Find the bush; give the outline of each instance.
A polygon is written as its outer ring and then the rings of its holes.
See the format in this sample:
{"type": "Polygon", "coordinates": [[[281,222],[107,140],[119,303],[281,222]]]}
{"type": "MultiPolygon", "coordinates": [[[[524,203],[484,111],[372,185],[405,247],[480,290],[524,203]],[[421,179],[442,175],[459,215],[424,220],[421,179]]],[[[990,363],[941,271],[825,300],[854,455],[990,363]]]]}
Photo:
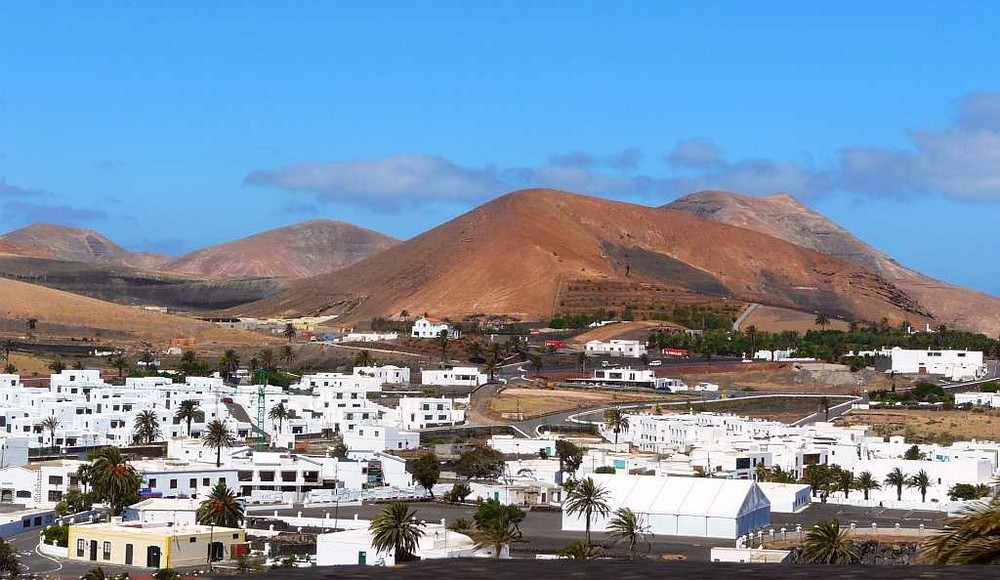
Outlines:
{"type": "Polygon", "coordinates": [[[594,469],[594,473],[599,474],[616,474],[616,469],[611,466],[601,466],[594,469]]]}
{"type": "Polygon", "coordinates": [[[472,491],[468,484],[462,483],[457,483],[453,485],[452,489],[444,494],[443,499],[451,503],[462,503],[472,492],[472,491]]]}
{"type": "Polygon", "coordinates": [[[42,535],[46,543],[55,545],[59,547],[68,547],[68,539],[69,525],[54,525],[43,529],[42,535]]]}

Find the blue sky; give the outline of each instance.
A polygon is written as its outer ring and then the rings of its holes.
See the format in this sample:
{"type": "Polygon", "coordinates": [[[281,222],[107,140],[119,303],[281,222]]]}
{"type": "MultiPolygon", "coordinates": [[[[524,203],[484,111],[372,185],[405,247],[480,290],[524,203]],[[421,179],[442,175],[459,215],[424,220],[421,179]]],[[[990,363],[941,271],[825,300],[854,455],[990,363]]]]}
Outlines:
{"type": "Polygon", "coordinates": [[[756,194],[788,191],[905,264],[953,282],[1000,294],[1000,261],[993,256],[1000,232],[1000,84],[993,72],[1000,59],[1000,4],[988,2],[779,3],[557,2],[91,2],[8,2],[0,6],[0,231],[43,220],[96,228],[131,249],[181,252],[315,217],[334,217],[405,239],[509,190],[540,184],[657,206],[698,188],[721,188],[756,194]]]}

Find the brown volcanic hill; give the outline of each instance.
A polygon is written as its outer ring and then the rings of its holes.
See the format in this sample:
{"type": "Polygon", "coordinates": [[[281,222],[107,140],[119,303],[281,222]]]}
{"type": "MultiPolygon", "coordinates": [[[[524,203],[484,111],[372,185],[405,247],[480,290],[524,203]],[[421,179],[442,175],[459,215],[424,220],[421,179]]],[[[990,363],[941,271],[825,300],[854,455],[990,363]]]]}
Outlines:
{"type": "Polygon", "coordinates": [[[90,230],[52,224],[38,223],[0,236],[0,240],[36,252],[35,257],[46,257],[60,260],[89,263],[103,263],[150,269],[154,269],[168,261],[168,257],[152,253],[137,253],[126,250],[99,233],[90,230]]]}
{"type": "Polygon", "coordinates": [[[227,243],[203,249],[186,255],[165,265],[163,269],[175,272],[219,278],[246,277],[306,277],[331,272],[353,264],[399,243],[397,240],[376,232],[349,224],[330,220],[313,220],[290,226],[279,228],[227,243]]]}
{"type": "Polygon", "coordinates": [[[823,216],[811,210],[789,195],[782,194],[765,197],[756,197],[717,191],[704,191],[685,196],[663,207],[671,210],[688,212],[708,219],[753,230],[831,255],[843,258],[861,265],[902,289],[932,313],[937,323],[943,323],[993,336],[1000,334],[1000,299],[992,296],[943,282],[902,266],[890,257],[870,246],[823,216]]]}
{"type": "Polygon", "coordinates": [[[163,348],[175,337],[195,338],[201,347],[212,344],[227,345],[260,345],[269,341],[268,337],[250,332],[233,330],[210,323],[139,308],[119,305],[36,285],[0,278],[0,329],[9,332],[23,332],[27,318],[37,318],[37,335],[41,337],[64,338],[99,337],[106,340],[149,341],[157,348],[163,348]]]}
{"type": "Polygon", "coordinates": [[[618,290],[638,292],[640,296],[694,296],[728,302],[749,301],[857,319],[921,320],[918,304],[903,292],[858,265],[766,235],[682,213],[556,191],[536,189],[509,193],[430,231],[339,272],[300,281],[288,290],[237,311],[271,314],[343,313],[357,319],[375,315],[395,314],[403,310],[453,316],[469,313],[504,313],[532,319],[558,312],[568,289],[592,286],[609,306],[618,290]]]}

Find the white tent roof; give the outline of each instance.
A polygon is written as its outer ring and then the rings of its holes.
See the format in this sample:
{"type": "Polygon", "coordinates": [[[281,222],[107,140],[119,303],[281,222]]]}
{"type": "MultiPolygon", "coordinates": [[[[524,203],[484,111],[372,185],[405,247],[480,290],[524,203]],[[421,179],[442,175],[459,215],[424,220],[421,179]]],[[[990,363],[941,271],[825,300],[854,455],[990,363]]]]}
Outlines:
{"type": "Polygon", "coordinates": [[[613,510],[622,507],[627,507],[638,513],[692,515],[719,517],[737,517],[768,502],[754,481],[740,480],[682,477],[668,477],[615,474],[593,474],[593,479],[608,491],[608,504],[613,510]]]}

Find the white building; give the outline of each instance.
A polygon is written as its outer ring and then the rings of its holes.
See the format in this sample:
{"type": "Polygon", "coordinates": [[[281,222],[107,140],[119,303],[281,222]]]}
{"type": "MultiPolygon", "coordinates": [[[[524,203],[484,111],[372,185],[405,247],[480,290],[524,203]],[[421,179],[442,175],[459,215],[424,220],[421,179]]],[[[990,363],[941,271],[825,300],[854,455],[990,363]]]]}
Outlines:
{"type": "Polygon", "coordinates": [[[373,424],[360,424],[354,430],[343,432],[342,437],[344,445],[353,452],[377,452],[410,449],[418,449],[420,436],[418,432],[404,430],[396,426],[373,424]]]}
{"type": "Polygon", "coordinates": [[[407,367],[400,367],[392,365],[383,365],[380,366],[354,367],[352,375],[357,376],[374,377],[380,379],[383,384],[410,384],[410,369],[407,367]]]}
{"type": "Polygon", "coordinates": [[[906,374],[928,374],[941,375],[950,380],[958,381],[975,379],[983,375],[986,370],[983,360],[983,353],[979,351],[951,350],[912,350],[895,347],[889,351],[892,372],[906,374]]]}
{"type": "MultiPolygon", "coordinates": [[[[628,507],[638,514],[649,527],[650,532],[658,536],[683,536],[734,539],[770,524],[770,503],[754,481],[725,479],[593,474],[592,478],[608,491],[609,515],[592,517],[591,529],[595,531],[607,531],[613,512],[619,508],[628,507]]],[[[565,509],[562,514],[562,530],[585,531],[586,519],[580,514],[571,514],[565,509]]]]}
{"type": "Polygon", "coordinates": [[[460,338],[461,334],[460,330],[456,327],[454,327],[446,322],[431,318],[421,317],[415,321],[411,331],[411,337],[416,338],[436,338],[440,336],[442,332],[447,332],[449,338],[454,339],[460,338]]]}
{"type": "Polygon", "coordinates": [[[398,333],[375,333],[377,332],[364,333],[352,332],[354,333],[349,333],[340,338],[337,342],[344,343],[364,343],[390,341],[398,340],[398,333]]]}
{"type": "Polygon", "coordinates": [[[809,506],[811,501],[811,486],[802,484],[792,484],[765,482],[758,481],[758,485],[770,503],[771,513],[796,513],[803,510],[809,506]]]}
{"type": "Polygon", "coordinates": [[[590,378],[582,379],[570,379],[571,382],[604,386],[650,388],[663,391],[675,392],[688,390],[688,386],[682,380],[656,376],[656,371],[651,369],[633,369],[629,367],[624,368],[594,369],[590,378]]]}
{"type": "Polygon", "coordinates": [[[585,353],[589,356],[605,356],[618,357],[639,358],[647,353],[646,345],[642,342],[637,340],[625,340],[613,339],[608,342],[604,342],[596,340],[590,341],[585,344],[585,353]]]}
{"type": "Polygon", "coordinates": [[[477,367],[453,367],[441,370],[435,369],[421,370],[421,384],[426,385],[449,386],[461,386],[476,387],[486,383],[489,377],[484,373],[480,373],[477,367]]]}
{"type": "Polygon", "coordinates": [[[197,524],[197,511],[201,500],[186,499],[148,498],[129,506],[123,514],[123,522],[139,522],[145,524],[167,524],[173,526],[191,526],[197,524]]]}
{"type": "Polygon", "coordinates": [[[455,400],[444,397],[437,398],[423,397],[404,397],[399,400],[398,410],[400,427],[405,430],[421,430],[430,427],[461,424],[465,422],[465,409],[457,408],[455,400]]]}
{"type": "Polygon", "coordinates": [[[967,393],[955,393],[955,405],[971,404],[975,406],[986,406],[994,408],[1000,408],[1000,392],[991,393],[985,392],[971,392],[967,393]]]}
{"type": "MultiPolygon", "coordinates": [[[[395,555],[392,551],[379,553],[373,548],[370,529],[365,524],[364,527],[317,535],[316,566],[349,565],[390,566],[395,565],[395,555]]],[[[468,536],[448,530],[444,525],[428,523],[423,529],[424,534],[418,541],[418,545],[414,555],[423,560],[443,558],[474,557],[494,557],[493,548],[475,549],[476,543],[468,536]]]]}

